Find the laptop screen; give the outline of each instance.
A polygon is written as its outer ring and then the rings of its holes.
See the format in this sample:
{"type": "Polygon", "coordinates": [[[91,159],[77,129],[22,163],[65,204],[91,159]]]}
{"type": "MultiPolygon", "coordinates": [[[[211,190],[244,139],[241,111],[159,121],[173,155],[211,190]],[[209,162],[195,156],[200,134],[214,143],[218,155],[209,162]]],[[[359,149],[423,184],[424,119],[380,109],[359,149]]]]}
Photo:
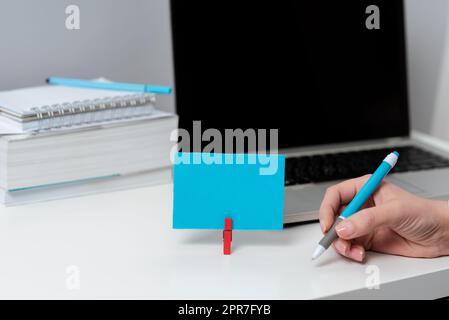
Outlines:
{"type": "Polygon", "coordinates": [[[403,4],[401,0],[348,0],[342,1],[306,0],[198,0],[192,1],[172,0],[171,4],[177,113],[180,117],[180,127],[191,131],[193,121],[201,121],[201,129],[215,128],[221,131],[228,128],[279,129],[279,148],[295,147],[320,144],[404,136],[409,134],[406,75],[403,4]]]}

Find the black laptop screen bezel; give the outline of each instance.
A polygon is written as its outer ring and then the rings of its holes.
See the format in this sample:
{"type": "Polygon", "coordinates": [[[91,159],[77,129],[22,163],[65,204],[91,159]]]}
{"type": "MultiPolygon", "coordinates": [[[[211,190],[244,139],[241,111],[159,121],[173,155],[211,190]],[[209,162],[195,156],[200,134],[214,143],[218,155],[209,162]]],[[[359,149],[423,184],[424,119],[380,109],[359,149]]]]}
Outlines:
{"type": "MultiPolygon", "coordinates": [[[[397,106],[397,111],[402,115],[400,120],[395,127],[385,131],[379,122],[379,130],[366,134],[355,135],[350,138],[329,140],[329,141],[296,141],[294,137],[289,137],[288,141],[279,141],[279,148],[294,148],[315,145],[333,143],[339,143],[364,140],[373,140],[396,137],[405,137],[409,136],[410,129],[409,118],[408,95],[406,51],[404,5],[403,0],[386,0],[395,8],[397,15],[395,20],[398,45],[400,52],[396,53],[401,56],[401,73],[399,99],[401,100],[397,106]]],[[[187,103],[183,94],[188,86],[182,75],[184,64],[189,63],[181,50],[181,43],[189,40],[180,38],[185,35],[178,31],[182,26],[177,24],[179,19],[184,19],[182,9],[182,3],[189,3],[189,1],[181,0],[170,0],[172,33],[172,41],[174,65],[175,95],[176,111],[179,116],[179,127],[192,132],[192,122],[198,120],[206,120],[196,116],[192,116],[192,103],[187,103]]],[[[207,12],[198,12],[198,14],[207,14],[207,12]]],[[[195,16],[189,16],[189,19],[195,19],[195,16]]],[[[217,117],[221,116],[218,111],[217,117]]],[[[201,91],[196,94],[201,95],[201,91]]],[[[201,50],[201,48],[196,49],[201,50]]]]}

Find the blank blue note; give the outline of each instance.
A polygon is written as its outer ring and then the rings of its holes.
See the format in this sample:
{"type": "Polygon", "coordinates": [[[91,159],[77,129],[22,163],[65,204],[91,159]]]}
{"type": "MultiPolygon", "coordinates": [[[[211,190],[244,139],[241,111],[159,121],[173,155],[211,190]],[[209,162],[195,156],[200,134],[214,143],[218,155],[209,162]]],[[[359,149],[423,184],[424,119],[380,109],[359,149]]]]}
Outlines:
{"type": "Polygon", "coordinates": [[[248,155],[214,154],[215,159],[220,156],[222,164],[205,164],[200,158],[205,154],[197,153],[179,153],[175,156],[174,177],[174,192],[173,229],[223,229],[225,218],[233,218],[233,230],[281,230],[283,226],[284,192],[284,177],[285,157],[281,155],[263,155],[264,159],[259,159],[257,155],[248,155]],[[268,168],[267,160],[276,163],[276,170],[268,170],[270,174],[260,174],[268,168]],[[180,163],[186,159],[190,159],[190,164],[180,163]],[[224,160],[231,161],[234,164],[226,164],[224,160]]]}

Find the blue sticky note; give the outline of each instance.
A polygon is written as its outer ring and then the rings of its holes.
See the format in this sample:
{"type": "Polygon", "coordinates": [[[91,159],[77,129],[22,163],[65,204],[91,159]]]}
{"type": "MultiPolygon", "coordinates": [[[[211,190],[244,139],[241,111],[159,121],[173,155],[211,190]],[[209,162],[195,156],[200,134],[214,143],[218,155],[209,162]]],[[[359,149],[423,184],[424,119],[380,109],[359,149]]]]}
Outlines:
{"type": "Polygon", "coordinates": [[[178,153],[175,157],[174,174],[174,190],[173,229],[223,229],[225,218],[233,218],[233,230],[281,230],[283,226],[284,188],[284,177],[285,157],[281,155],[243,154],[178,153]]]}

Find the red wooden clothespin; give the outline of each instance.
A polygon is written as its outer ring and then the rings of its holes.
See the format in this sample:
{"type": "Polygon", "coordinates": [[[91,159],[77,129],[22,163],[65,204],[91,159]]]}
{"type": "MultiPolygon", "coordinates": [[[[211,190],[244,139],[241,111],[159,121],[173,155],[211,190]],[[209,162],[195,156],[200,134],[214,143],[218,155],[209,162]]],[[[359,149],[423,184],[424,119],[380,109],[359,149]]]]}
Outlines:
{"type": "Polygon", "coordinates": [[[223,236],[223,251],[224,255],[230,255],[231,253],[232,232],[232,219],[230,218],[225,218],[223,236]]]}

